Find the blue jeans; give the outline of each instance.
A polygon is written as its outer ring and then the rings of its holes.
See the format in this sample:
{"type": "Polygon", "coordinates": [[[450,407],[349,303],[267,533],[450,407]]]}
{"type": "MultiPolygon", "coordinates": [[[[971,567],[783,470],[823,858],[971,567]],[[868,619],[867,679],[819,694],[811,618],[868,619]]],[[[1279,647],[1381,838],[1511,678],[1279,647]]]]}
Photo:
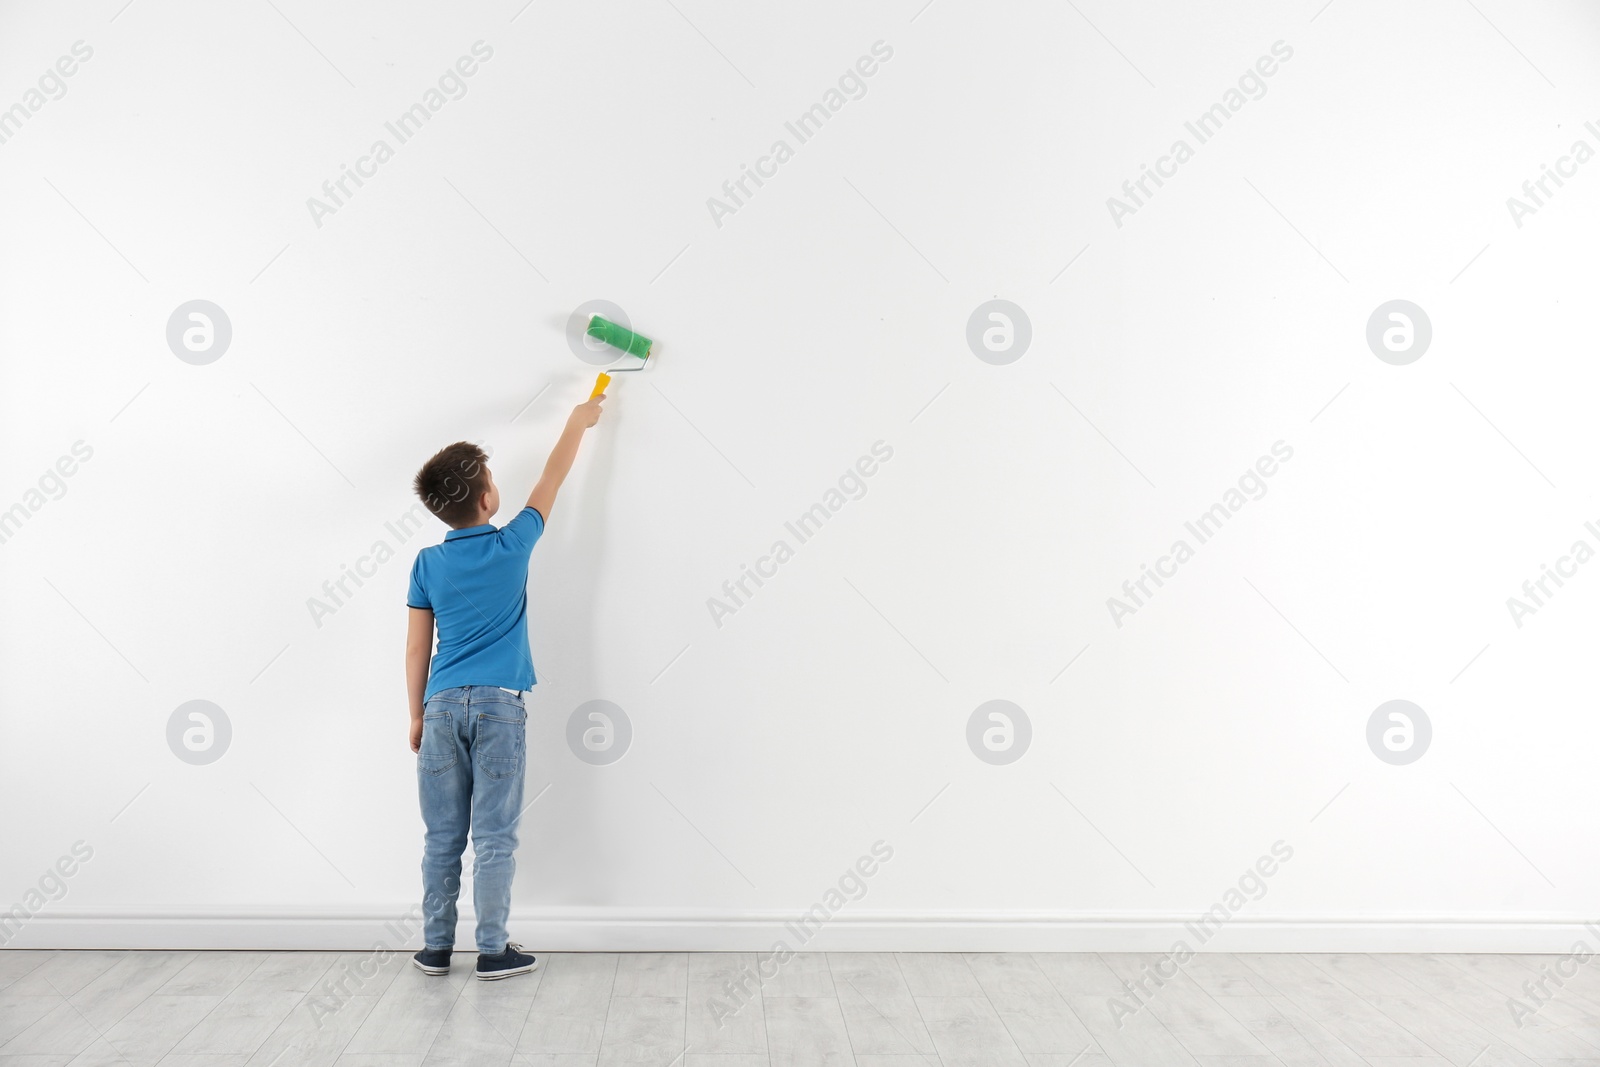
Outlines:
{"type": "Polygon", "coordinates": [[[436,949],[454,948],[461,863],[470,828],[474,851],[474,903],[477,919],[476,939],[479,953],[498,955],[507,947],[510,898],[525,777],[525,712],[522,695],[495,686],[462,686],[439,691],[426,701],[418,767],[419,796],[426,833],[422,866],[425,947],[436,949]]]}

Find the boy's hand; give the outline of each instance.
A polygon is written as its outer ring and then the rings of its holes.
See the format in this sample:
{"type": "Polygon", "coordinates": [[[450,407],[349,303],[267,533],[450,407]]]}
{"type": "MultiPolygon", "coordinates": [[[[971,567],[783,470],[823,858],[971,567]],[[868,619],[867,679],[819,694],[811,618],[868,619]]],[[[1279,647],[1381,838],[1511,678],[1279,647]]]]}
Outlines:
{"type": "Polygon", "coordinates": [[[419,753],[423,734],[423,720],[420,718],[412,718],[410,725],[410,747],[413,753],[419,753]]]}
{"type": "Polygon", "coordinates": [[[578,424],[585,428],[593,427],[598,421],[602,412],[602,403],[606,398],[606,394],[601,393],[574,408],[569,420],[569,424],[578,424]]]}

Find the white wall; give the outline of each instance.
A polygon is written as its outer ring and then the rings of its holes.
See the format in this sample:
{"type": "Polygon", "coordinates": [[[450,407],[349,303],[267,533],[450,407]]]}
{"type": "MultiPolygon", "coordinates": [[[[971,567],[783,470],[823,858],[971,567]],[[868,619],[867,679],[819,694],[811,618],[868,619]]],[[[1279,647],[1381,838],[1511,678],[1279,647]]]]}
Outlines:
{"type": "Polygon", "coordinates": [[[401,545],[390,533],[421,460],[451,439],[483,440],[509,500],[524,492],[594,371],[568,351],[561,324],[585,300],[611,299],[660,344],[654,367],[618,385],[533,558],[529,780],[513,932],[538,946],[765,946],[879,839],[895,853],[813,945],[1164,948],[1280,839],[1294,852],[1211,947],[1564,948],[1600,890],[1592,767],[1599,566],[1585,566],[1519,628],[1505,601],[1597,524],[1592,304],[1599,163],[1585,165],[1518,227],[1505,202],[1580,139],[1597,149],[1596,12],[1581,3],[1296,3],[752,5],[704,2],[270,5],[107,1],[7,7],[0,39],[3,107],[81,39],[94,54],[0,149],[4,203],[0,505],[27,515],[0,546],[0,904],[19,903],[78,840],[94,851],[11,945],[365,945],[418,899],[420,834],[401,665],[406,571],[439,524],[401,545]],[[745,606],[716,626],[706,603],[880,440],[894,456],[745,606]],[[1281,440],[1294,455],[1138,612],[1116,624],[1106,602],[1281,440]],[[591,767],[566,747],[567,716],[593,698],[624,707],[635,736],[620,762],[591,767]],[[998,296],[1026,310],[1033,342],[1008,366],[979,361],[964,338],[973,309],[998,296]],[[1434,736],[1421,760],[1390,766],[1367,747],[1368,716],[1392,698],[1425,708],[1434,736]],[[994,698],[1023,707],[1034,734],[1021,760],[992,767],[967,748],[968,716],[994,698]],[[1390,366],[1366,345],[1367,318],[1392,298],[1424,308],[1434,336],[1422,359],[1390,366]],[[220,305],[234,333],[221,359],[191,366],[167,346],[167,318],[193,298],[220,305]],[[168,718],[196,698],[220,705],[233,729],[224,757],[195,767],[168,749],[168,718]],[[494,54],[409,144],[384,129],[479,40],[494,54]],[[784,129],[879,40],[894,54],[808,144],[784,129]],[[1294,54],[1205,145],[1184,129],[1281,40],[1294,54]],[[780,137],[797,150],[736,214],[714,221],[706,201],[780,137]],[[1181,137],[1195,155],[1119,228],[1106,202],[1181,137]],[[306,201],[382,137],[397,151],[336,213],[314,221],[306,201]],[[307,602],[382,539],[398,552],[318,626],[307,602]],[[28,493],[77,441],[92,450],[56,500],[28,493]]]}

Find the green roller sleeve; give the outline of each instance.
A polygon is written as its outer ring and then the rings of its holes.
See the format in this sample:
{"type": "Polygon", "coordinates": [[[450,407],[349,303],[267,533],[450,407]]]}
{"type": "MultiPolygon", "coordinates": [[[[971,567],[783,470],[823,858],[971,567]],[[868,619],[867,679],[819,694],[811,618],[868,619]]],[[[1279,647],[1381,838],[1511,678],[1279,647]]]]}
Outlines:
{"type": "Polygon", "coordinates": [[[636,357],[642,361],[648,359],[653,343],[651,339],[610,321],[598,315],[593,315],[586,330],[588,336],[636,357]]]}

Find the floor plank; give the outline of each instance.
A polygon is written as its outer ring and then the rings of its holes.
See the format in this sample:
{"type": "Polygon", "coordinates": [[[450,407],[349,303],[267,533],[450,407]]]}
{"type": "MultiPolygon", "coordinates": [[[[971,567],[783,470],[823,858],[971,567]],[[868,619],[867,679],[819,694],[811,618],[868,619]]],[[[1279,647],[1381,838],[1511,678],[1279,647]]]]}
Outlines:
{"type": "Polygon", "coordinates": [[[954,953],[895,953],[896,958],[913,997],[982,997],[983,991],[963,955],[954,953]]]}
{"type": "Polygon", "coordinates": [[[993,1006],[981,996],[962,996],[917,997],[916,1001],[933,1040],[940,1061],[947,1067],[1027,1067],[1026,1060],[993,1006]]]}
{"type": "Polygon", "coordinates": [[[17,980],[40,966],[57,953],[53,950],[0,950],[0,993],[17,980]]]}
{"type": "Polygon", "coordinates": [[[11,983],[6,991],[18,995],[52,995],[69,997],[77,993],[107,971],[127,954],[122,952],[84,951],[59,951],[11,983]]]}
{"type": "Polygon", "coordinates": [[[834,997],[836,993],[826,954],[813,952],[794,953],[776,966],[776,974],[763,984],[763,996],[767,998],[784,997],[814,998],[819,997],[834,997]]]}
{"type": "Polygon", "coordinates": [[[224,998],[217,996],[180,996],[154,994],[147,997],[103,1032],[106,1043],[129,1060],[135,1062],[157,1062],[173,1050],[224,998]]]}
{"type": "Polygon", "coordinates": [[[663,996],[668,997],[686,997],[688,992],[688,953],[630,953],[620,955],[612,992],[613,997],[663,996]]]}
{"type": "Polygon", "coordinates": [[[757,972],[757,956],[753,953],[696,953],[690,955],[688,963],[689,994],[686,1009],[686,1042],[695,1056],[722,1054],[767,1056],[768,1047],[764,1010],[757,972]]]}
{"type": "MultiPolygon", "coordinates": [[[[471,980],[469,972],[457,967],[446,977],[427,976],[414,967],[396,975],[389,987],[377,1001],[345,1048],[345,1054],[403,1054],[420,1057],[427,1053],[452,1010],[465,982],[471,980]]],[[[344,1011],[356,998],[334,998],[337,1010],[344,1011]]]]}
{"type": "Polygon", "coordinates": [[[635,1064],[655,1067],[674,1061],[685,1049],[685,1019],[686,997],[616,997],[610,1002],[596,1067],[624,1067],[635,1064]]]}
{"type": "Polygon", "coordinates": [[[935,1047],[894,955],[886,953],[829,953],[828,962],[852,1047],[859,1063],[863,1057],[926,1057],[935,1055],[935,1047]]]}
{"type": "Polygon", "coordinates": [[[838,1001],[832,997],[801,997],[785,996],[768,1000],[765,1005],[767,1036],[772,1067],[848,1067],[854,1063],[853,1053],[838,1001]]]}
{"type": "Polygon", "coordinates": [[[1148,1008],[1137,1010],[1133,1014],[1113,1013],[1107,996],[1080,996],[1067,999],[1069,1005],[1093,1037],[1098,1048],[1120,1067],[1195,1067],[1196,1060],[1148,1008]]]}
{"type": "Polygon", "coordinates": [[[184,969],[193,957],[192,953],[140,952],[129,953],[68,999],[92,1026],[102,1032],[113,1026],[184,969]]]}

